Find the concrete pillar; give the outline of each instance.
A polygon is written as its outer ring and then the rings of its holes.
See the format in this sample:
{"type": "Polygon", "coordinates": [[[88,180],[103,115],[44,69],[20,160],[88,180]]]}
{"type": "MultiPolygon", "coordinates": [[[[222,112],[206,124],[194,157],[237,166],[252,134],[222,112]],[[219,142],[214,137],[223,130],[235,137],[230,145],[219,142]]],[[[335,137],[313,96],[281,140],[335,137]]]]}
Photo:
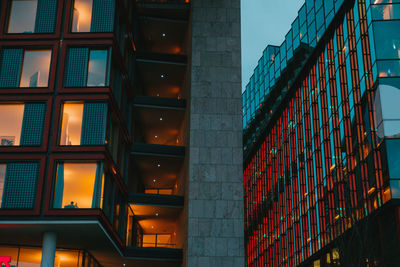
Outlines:
{"type": "Polygon", "coordinates": [[[42,252],[41,267],[54,267],[55,256],[56,246],[56,233],[52,232],[45,232],[43,236],[42,247],[42,252]]]}

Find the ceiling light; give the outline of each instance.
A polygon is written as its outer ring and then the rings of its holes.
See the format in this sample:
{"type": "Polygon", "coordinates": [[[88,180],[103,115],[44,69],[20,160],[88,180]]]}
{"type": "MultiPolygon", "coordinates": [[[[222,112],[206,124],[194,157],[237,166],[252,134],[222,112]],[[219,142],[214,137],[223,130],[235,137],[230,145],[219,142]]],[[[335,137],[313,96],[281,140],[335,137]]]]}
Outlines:
{"type": "Polygon", "coordinates": [[[166,33],[162,33],[162,37],[166,37],[166,33]]]}
{"type": "Polygon", "coordinates": [[[151,226],[152,229],[154,229],[154,226],[151,226]]]}
{"type": "Polygon", "coordinates": [[[159,168],[161,166],[158,162],[157,167],[159,168]]]}
{"type": "Polygon", "coordinates": [[[160,75],[161,78],[165,78],[165,75],[163,74],[160,75]]]}
{"type": "Polygon", "coordinates": [[[153,182],[156,182],[156,179],[153,179],[153,182]]]}
{"type": "Polygon", "coordinates": [[[160,117],[160,121],[164,120],[162,119],[164,118],[160,117]]]}
{"type": "Polygon", "coordinates": [[[160,214],[157,213],[154,215],[158,216],[160,214]]]}
{"type": "Polygon", "coordinates": [[[154,136],[157,140],[158,136],[157,135],[154,136]]]}

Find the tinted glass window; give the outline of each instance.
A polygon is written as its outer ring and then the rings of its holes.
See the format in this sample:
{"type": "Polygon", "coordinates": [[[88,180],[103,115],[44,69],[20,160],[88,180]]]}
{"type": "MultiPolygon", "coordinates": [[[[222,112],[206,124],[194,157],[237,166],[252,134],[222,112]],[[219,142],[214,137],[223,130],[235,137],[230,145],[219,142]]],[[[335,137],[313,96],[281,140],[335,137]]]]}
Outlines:
{"type": "Polygon", "coordinates": [[[11,2],[9,20],[7,33],[32,33],[34,32],[36,16],[37,5],[38,1],[36,0],[15,0],[11,2]]]}
{"type": "Polygon", "coordinates": [[[374,28],[374,32],[376,44],[376,49],[377,59],[400,59],[400,21],[383,21],[381,22],[374,22],[373,26],[374,28]]]}

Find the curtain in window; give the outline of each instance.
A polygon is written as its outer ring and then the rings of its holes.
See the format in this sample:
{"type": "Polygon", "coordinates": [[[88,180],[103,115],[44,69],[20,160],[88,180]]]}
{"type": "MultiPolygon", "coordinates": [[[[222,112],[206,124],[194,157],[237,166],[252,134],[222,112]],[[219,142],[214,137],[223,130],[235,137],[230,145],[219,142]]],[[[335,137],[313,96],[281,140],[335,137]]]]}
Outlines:
{"type": "Polygon", "coordinates": [[[0,87],[19,87],[20,74],[21,70],[21,66],[23,55],[23,49],[4,49],[0,55],[0,87]]]}
{"type": "Polygon", "coordinates": [[[107,103],[84,103],[82,126],[81,145],[101,145],[105,143],[105,137],[107,114],[107,103]]]}
{"type": "Polygon", "coordinates": [[[21,140],[20,142],[21,146],[36,146],[41,145],[45,117],[46,107],[45,103],[29,103],[25,104],[23,120],[22,125],[21,136],[21,140]]]}
{"type": "Polygon", "coordinates": [[[38,3],[36,16],[35,29],[35,33],[53,33],[55,29],[56,18],[57,8],[57,0],[39,0],[38,3]]]}
{"type": "Polygon", "coordinates": [[[64,187],[64,165],[63,163],[59,163],[58,166],[56,180],[56,187],[54,201],[54,208],[62,208],[63,193],[64,187]]]}
{"type": "Polygon", "coordinates": [[[97,166],[96,170],[96,174],[94,188],[92,204],[92,208],[100,208],[102,183],[103,171],[103,167],[102,163],[98,163],[97,166]]]}
{"type": "Polygon", "coordinates": [[[33,209],[36,197],[37,181],[39,173],[39,164],[36,162],[29,162],[27,163],[8,163],[6,169],[4,189],[3,195],[2,208],[9,209],[33,209]]]}
{"type": "Polygon", "coordinates": [[[90,32],[112,32],[113,30],[114,22],[114,18],[115,0],[93,0],[93,4],[91,26],[90,32]]]}
{"type": "Polygon", "coordinates": [[[85,87],[87,80],[87,72],[89,56],[89,48],[68,48],[67,60],[65,69],[64,86],[67,87],[85,87]]]}

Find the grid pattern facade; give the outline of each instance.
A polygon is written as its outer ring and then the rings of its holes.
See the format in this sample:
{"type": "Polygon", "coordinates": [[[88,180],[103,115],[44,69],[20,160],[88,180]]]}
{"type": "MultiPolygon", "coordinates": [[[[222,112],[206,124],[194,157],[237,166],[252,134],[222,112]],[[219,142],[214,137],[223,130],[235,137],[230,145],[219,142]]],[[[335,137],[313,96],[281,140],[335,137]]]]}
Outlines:
{"type": "Polygon", "coordinates": [[[292,27],[286,36],[284,41],[280,47],[270,46],[265,49],[261,58],[258,63],[242,97],[243,101],[243,128],[245,129],[252,120],[256,112],[262,103],[268,96],[277,79],[279,79],[281,73],[286,67],[288,62],[293,57],[294,51],[299,48],[301,43],[309,44],[310,46],[314,47],[325,32],[326,29],[345,0],[307,0],[304,6],[300,10],[297,17],[292,24],[292,27]]]}
{"type": "MultiPolygon", "coordinates": [[[[396,135],[389,136],[379,131],[382,118],[379,114],[380,105],[385,105],[377,100],[379,84],[389,83],[378,78],[398,76],[386,67],[380,67],[375,47],[377,30],[374,26],[375,20],[390,20],[396,17],[396,13],[383,19],[385,12],[377,12],[393,1],[358,0],[348,2],[342,14],[335,15],[335,24],[323,39],[306,65],[306,75],[300,75],[291,92],[267,129],[263,139],[258,141],[244,166],[246,259],[249,266],[383,266],[385,256],[369,258],[371,265],[365,265],[369,256],[363,259],[362,265],[352,262],[352,265],[340,258],[345,252],[332,248],[345,233],[354,228],[390,200],[397,197],[397,187],[393,185],[397,174],[390,166],[397,162],[398,153],[391,154],[387,152],[397,142],[396,135]]],[[[258,88],[251,80],[242,100],[247,103],[247,96],[254,97],[258,88]]],[[[245,112],[254,112],[246,104],[243,124],[244,128],[252,117],[245,112]]],[[[313,1],[307,1],[300,12],[297,20],[301,21],[302,10],[313,1]]],[[[395,65],[400,64],[397,56],[395,65]]],[[[327,16],[326,21],[334,19],[327,16]]],[[[393,249],[399,247],[397,242],[393,249]]]]}

